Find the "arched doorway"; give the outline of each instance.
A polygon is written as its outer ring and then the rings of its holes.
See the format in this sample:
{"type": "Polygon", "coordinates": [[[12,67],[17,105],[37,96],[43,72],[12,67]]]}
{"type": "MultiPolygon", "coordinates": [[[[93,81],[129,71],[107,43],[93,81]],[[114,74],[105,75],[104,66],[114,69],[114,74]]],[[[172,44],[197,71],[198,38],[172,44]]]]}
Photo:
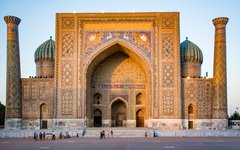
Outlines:
{"type": "Polygon", "coordinates": [[[94,118],[94,127],[101,127],[102,125],[102,112],[98,109],[94,110],[94,114],[93,112],[94,116],[93,114],[94,118]]]}
{"type": "Polygon", "coordinates": [[[188,107],[188,129],[194,129],[195,127],[196,113],[195,106],[192,104],[191,103],[188,107]]]}
{"type": "Polygon", "coordinates": [[[48,128],[47,123],[48,125],[47,121],[48,117],[48,106],[44,103],[40,105],[40,128],[43,129],[47,129],[48,128]]]}
{"type": "Polygon", "coordinates": [[[137,111],[136,114],[136,127],[144,127],[144,113],[142,109],[141,109],[137,111]]]}
{"type": "Polygon", "coordinates": [[[112,123],[112,127],[119,127],[126,126],[126,122],[125,124],[127,118],[126,109],[126,104],[121,100],[120,99],[116,100],[116,101],[112,103],[111,108],[111,113],[112,117],[111,121],[112,123]]]}

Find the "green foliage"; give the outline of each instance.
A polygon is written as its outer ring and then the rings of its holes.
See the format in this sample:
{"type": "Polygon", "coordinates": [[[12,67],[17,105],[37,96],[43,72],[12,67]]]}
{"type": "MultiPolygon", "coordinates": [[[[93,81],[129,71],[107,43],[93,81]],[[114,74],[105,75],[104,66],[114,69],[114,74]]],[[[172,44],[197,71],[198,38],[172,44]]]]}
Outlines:
{"type": "Polygon", "coordinates": [[[234,115],[232,115],[228,118],[231,120],[240,120],[240,116],[239,112],[236,111],[232,114],[234,115]]]}
{"type": "Polygon", "coordinates": [[[5,113],[5,107],[0,101],[0,125],[4,125],[5,113]]]}

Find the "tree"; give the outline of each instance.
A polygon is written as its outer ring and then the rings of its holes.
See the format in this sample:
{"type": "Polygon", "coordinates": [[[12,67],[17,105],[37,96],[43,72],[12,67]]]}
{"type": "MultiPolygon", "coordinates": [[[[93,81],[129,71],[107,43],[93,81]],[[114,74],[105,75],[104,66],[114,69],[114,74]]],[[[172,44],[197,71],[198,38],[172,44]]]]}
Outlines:
{"type": "Polygon", "coordinates": [[[232,114],[229,118],[229,120],[240,120],[240,116],[239,112],[235,111],[233,114],[233,116],[232,114]]]}
{"type": "Polygon", "coordinates": [[[0,101],[0,126],[3,125],[4,125],[5,115],[5,107],[0,101]]]}

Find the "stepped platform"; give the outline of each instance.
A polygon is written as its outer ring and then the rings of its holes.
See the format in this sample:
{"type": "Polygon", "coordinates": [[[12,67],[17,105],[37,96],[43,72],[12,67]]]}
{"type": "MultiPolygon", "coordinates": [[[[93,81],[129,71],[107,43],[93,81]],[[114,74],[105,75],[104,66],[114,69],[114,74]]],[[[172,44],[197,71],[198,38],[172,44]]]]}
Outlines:
{"type": "Polygon", "coordinates": [[[104,127],[102,128],[86,128],[84,132],[83,133],[83,137],[100,137],[100,132],[104,130],[105,132],[105,137],[109,137],[111,136],[110,131],[111,129],[113,132],[113,137],[145,137],[145,134],[147,134],[147,137],[153,137],[153,129],[149,128],[114,128],[108,128],[104,127]]]}
{"type": "MultiPolygon", "coordinates": [[[[92,128],[88,127],[90,128],[84,128],[77,130],[54,130],[57,139],[58,138],[59,138],[60,131],[64,136],[67,131],[71,137],[76,137],[77,135],[82,138],[86,137],[87,138],[99,138],[100,136],[100,132],[105,129],[105,137],[111,137],[110,130],[114,131],[113,132],[113,137],[119,138],[126,137],[145,137],[145,132],[147,132],[147,137],[240,137],[240,130],[232,130],[234,129],[228,130],[163,130],[152,128],[120,128],[110,127],[92,128]]],[[[47,136],[47,133],[50,137],[51,135],[52,130],[8,130],[2,129],[4,130],[0,130],[0,138],[11,138],[15,137],[24,138],[22,137],[29,138],[33,138],[34,131],[35,132],[39,133],[41,132],[45,132],[47,136]]]]}

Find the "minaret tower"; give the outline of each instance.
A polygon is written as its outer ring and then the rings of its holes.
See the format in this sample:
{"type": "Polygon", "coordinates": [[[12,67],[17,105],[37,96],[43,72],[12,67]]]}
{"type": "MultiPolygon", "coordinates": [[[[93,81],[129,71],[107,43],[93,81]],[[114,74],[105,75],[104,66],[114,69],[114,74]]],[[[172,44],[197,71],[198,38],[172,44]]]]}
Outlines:
{"type": "Polygon", "coordinates": [[[219,17],[221,18],[216,18],[212,20],[213,23],[215,27],[215,33],[214,54],[214,74],[213,81],[214,89],[213,108],[213,112],[212,116],[213,122],[213,126],[215,123],[215,128],[220,129],[227,128],[227,117],[228,119],[227,110],[227,86],[226,57],[226,30],[225,28],[228,21],[228,18],[224,17],[219,17]]]}
{"type": "Polygon", "coordinates": [[[7,80],[6,85],[7,83],[6,92],[6,109],[5,124],[5,128],[8,129],[20,129],[21,127],[21,99],[22,95],[21,88],[21,78],[20,65],[19,44],[18,30],[18,26],[20,23],[21,19],[18,18],[13,16],[5,16],[4,19],[7,25],[7,76],[7,80]]]}

